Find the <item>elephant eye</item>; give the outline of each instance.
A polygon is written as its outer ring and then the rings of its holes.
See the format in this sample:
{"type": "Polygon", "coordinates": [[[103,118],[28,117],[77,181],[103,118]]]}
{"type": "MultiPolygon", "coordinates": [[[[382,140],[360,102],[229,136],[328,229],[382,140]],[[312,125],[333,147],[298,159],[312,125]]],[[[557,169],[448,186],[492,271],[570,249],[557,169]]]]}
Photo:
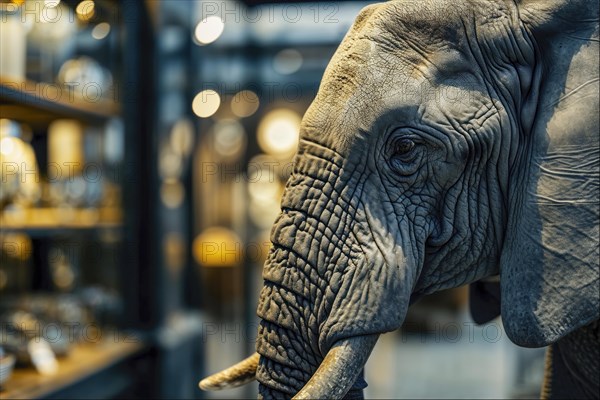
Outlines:
{"type": "Polygon", "coordinates": [[[413,149],[415,146],[415,142],[410,139],[404,138],[398,141],[397,141],[394,147],[394,154],[397,156],[404,156],[410,153],[413,149]]]}
{"type": "Polygon", "coordinates": [[[405,137],[398,137],[393,140],[389,149],[390,165],[395,172],[401,175],[407,176],[415,173],[418,168],[420,163],[416,162],[423,153],[415,150],[419,147],[417,142],[412,138],[404,136],[405,137]]]}

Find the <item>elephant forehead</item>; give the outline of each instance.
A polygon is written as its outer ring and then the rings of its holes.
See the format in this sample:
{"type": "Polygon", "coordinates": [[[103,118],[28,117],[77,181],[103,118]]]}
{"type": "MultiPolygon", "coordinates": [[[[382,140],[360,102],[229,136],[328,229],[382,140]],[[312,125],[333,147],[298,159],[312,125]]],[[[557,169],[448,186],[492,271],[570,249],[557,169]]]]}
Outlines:
{"type": "MultiPolygon", "coordinates": [[[[478,124],[483,121],[477,116],[481,109],[489,109],[489,96],[479,65],[471,49],[473,42],[467,39],[467,25],[475,22],[463,20],[474,13],[469,4],[436,2],[434,7],[425,2],[398,1],[370,7],[362,12],[332,59],[324,75],[318,95],[305,116],[303,134],[327,145],[334,145],[342,154],[358,139],[384,128],[389,121],[379,119],[383,114],[394,115],[388,111],[403,110],[409,112],[397,113],[394,118],[405,124],[417,123],[425,119],[445,123],[449,118],[464,122],[474,119],[478,124]]],[[[492,14],[505,14],[506,10],[490,1],[492,14]]]]}
{"type": "Polygon", "coordinates": [[[430,122],[445,122],[450,118],[462,123],[471,119],[483,109],[488,109],[489,97],[484,84],[469,57],[455,49],[447,48],[429,56],[420,58],[407,52],[390,53],[371,40],[361,39],[352,46],[336,56],[324,76],[317,98],[306,114],[303,123],[305,135],[321,139],[332,135],[339,152],[344,149],[338,147],[345,143],[349,145],[358,138],[356,132],[363,132],[363,136],[377,133],[391,124],[417,125],[426,120],[430,122]]]}
{"type": "Polygon", "coordinates": [[[371,18],[374,23],[382,27],[386,31],[401,37],[409,32],[412,38],[421,39],[424,44],[435,44],[437,40],[457,42],[462,41],[462,33],[465,27],[475,24],[480,26],[502,24],[509,24],[516,9],[514,3],[501,0],[439,0],[431,1],[409,0],[396,0],[381,4],[371,18]]]}
{"type": "Polygon", "coordinates": [[[385,3],[372,18],[374,27],[380,28],[376,32],[387,40],[387,44],[392,48],[402,49],[406,47],[410,48],[416,45],[421,51],[430,48],[436,48],[442,43],[457,43],[463,41],[464,35],[464,24],[463,19],[469,19],[473,12],[472,6],[467,1],[446,1],[442,0],[430,1],[399,0],[385,3]]]}

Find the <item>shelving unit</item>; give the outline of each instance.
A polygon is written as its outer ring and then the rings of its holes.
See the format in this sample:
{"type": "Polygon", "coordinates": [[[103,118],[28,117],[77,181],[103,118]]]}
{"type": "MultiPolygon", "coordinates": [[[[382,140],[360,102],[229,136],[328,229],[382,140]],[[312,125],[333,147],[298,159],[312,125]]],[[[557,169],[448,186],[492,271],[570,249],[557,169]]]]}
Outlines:
{"type": "MultiPolygon", "coordinates": [[[[121,367],[130,362],[136,357],[141,357],[148,348],[139,340],[121,341],[114,341],[108,340],[103,342],[76,346],[71,350],[69,355],[58,360],[58,369],[55,375],[41,375],[32,369],[17,369],[10,378],[0,392],[2,399],[27,399],[59,397],[65,395],[64,391],[70,389],[72,394],[75,385],[109,370],[114,369],[110,381],[104,381],[105,386],[103,396],[111,397],[125,391],[135,383],[131,374],[122,374],[121,367]],[[115,381],[114,376],[116,372],[121,373],[121,377],[115,381]]],[[[80,393],[85,396],[85,392],[80,393]]]]}
{"type": "MultiPolygon", "coordinates": [[[[145,273],[139,266],[139,254],[132,249],[131,242],[143,247],[148,245],[141,226],[144,216],[139,215],[139,195],[147,185],[144,161],[144,147],[137,146],[142,135],[139,121],[131,118],[146,112],[149,103],[123,95],[128,101],[99,98],[83,98],[81,93],[59,84],[16,80],[0,76],[0,118],[10,119],[29,126],[33,134],[32,145],[39,159],[40,171],[43,177],[48,126],[57,119],[73,119],[83,126],[101,129],[112,120],[120,120],[124,127],[125,149],[121,168],[125,171],[114,184],[119,187],[121,204],[89,206],[60,206],[8,207],[0,212],[0,236],[9,237],[13,235],[29,238],[32,251],[31,267],[32,293],[47,293],[52,291],[49,272],[52,246],[66,244],[68,249],[74,251],[81,270],[96,269],[94,277],[110,271],[121,297],[123,309],[118,322],[119,333],[131,327],[138,333],[135,340],[129,340],[120,333],[118,340],[112,337],[99,343],[85,342],[71,345],[68,355],[58,359],[58,372],[52,375],[41,375],[32,367],[15,368],[11,376],[0,390],[0,399],[44,398],[113,398],[117,396],[149,396],[152,386],[143,384],[153,372],[154,355],[152,349],[155,343],[137,308],[140,298],[149,297],[152,287],[144,284],[141,275],[145,273]],[[100,258],[80,257],[88,248],[99,247],[100,258]],[[105,245],[111,252],[109,261],[104,264],[101,257],[105,245]],[[108,244],[100,245],[100,240],[108,240],[108,244]]],[[[146,5],[142,2],[128,0],[121,2],[98,0],[97,6],[108,7],[118,15],[129,12],[140,16],[129,21],[118,19],[113,29],[119,32],[116,59],[120,61],[113,73],[116,79],[114,99],[125,82],[136,95],[143,82],[139,81],[141,67],[132,70],[125,62],[141,58],[142,49],[134,39],[139,31],[151,23],[145,16],[146,5]]],[[[74,8],[77,2],[64,1],[67,5],[74,8]]],[[[7,298],[0,293],[0,304],[7,298]]]]}
{"type": "MultiPolygon", "coordinates": [[[[178,96],[191,105],[190,85],[169,86],[166,71],[171,62],[190,69],[192,2],[176,2],[95,0],[97,7],[115,8],[120,26],[113,26],[112,31],[118,31],[118,68],[112,71],[119,92],[114,96],[119,102],[108,100],[91,101],[55,84],[18,81],[0,77],[0,117],[25,123],[32,128],[34,139],[43,144],[49,124],[58,119],[74,119],[86,126],[100,128],[113,119],[119,119],[123,124],[125,153],[119,178],[121,204],[116,206],[76,207],[41,206],[37,208],[10,207],[0,213],[0,236],[17,234],[31,238],[33,272],[36,290],[47,290],[50,285],[48,258],[49,248],[56,243],[75,241],[75,246],[94,247],[96,240],[108,237],[115,254],[106,265],[89,254],[80,266],[98,275],[110,270],[116,278],[123,306],[116,325],[122,331],[131,331],[143,339],[132,343],[122,340],[72,346],[69,356],[59,360],[59,372],[51,376],[42,376],[30,368],[18,368],[0,391],[0,398],[113,398],[117,396],[145,398],[193,398],[203,396],[196,384],[202,373],[202,328],[198,314],[188,310],[184,291],[191,264],[187,261],[189,237],[190,190],[179,208],[168,207],[161,201],[159,164],[161,140],[168,138],[175,122],[191,116],[191,106],[176,113],[159,110],[160,99],[168,94],[178,96]],[[182,47],[176,50],[163,48],[164,42],[157,39],[163,29],[175,29],[185,33],[182,47]],[[180,238],[179,245],[183,255],[177,265],[168,259],[172,237],[180,238]]],[[[189,186],[190,174],[185,171],[180,181],[189,186]]],[[[73,8],[80,2],[63,0],[63,4],[73,8]]]]}

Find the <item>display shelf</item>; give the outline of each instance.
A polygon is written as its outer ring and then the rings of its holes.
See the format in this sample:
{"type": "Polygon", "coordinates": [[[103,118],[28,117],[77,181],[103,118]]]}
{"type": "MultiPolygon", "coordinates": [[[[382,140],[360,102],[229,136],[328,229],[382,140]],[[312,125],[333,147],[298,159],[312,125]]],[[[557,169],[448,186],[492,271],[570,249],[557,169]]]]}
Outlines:
{"type": "Polygon", "coordinates": [[[122,215],[122,209],[115,207],[106,207],[102,208],[38,208],[7,210],[3,211],[0,215],[0,233],[22,232],[34,235],[54,234],[64,231],[68,231],[72,230],[77,231],[101,229],[116,229],[121,227],[122,215]]]}
{"type": "Polygon", "coordinates": [[[100,91],[95,87],[89,89],[84,96],[85,90],[71,90],[58,84],[44,83],[38,83],[30,81],[20,81],[0,76],[0,99],[3,103],[0,107],[0,118],[6,118],[28,123],[35,126],[44,125],[58,118],[71,118],[81,120],[96,125],[104,123],[108,119],[119,116],[120,110],[118,103],[108,100],[95,98],[100,91]]]}
{"type": "Polygon", "coordinates": [[[48,397],[77,383],[102,372],[125,361],[138,354],[142,353],[145,347],[142,341],[133,339],[129,341],[116,341],[108,340],[97,343],[91,343],[74,346],[68,356],[58,359],[58,370],[56,374],[45,376],[41,375],[32,368],[17,368],[0,390],[0,399],[27,399],[48,397]]]}

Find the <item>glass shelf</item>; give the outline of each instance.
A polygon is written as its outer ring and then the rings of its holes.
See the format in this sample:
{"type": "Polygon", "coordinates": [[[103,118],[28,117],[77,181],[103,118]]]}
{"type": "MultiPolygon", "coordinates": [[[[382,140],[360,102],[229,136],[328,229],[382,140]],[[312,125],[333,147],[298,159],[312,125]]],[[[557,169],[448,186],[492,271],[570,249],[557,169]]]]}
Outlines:
{"type": "Polygon", "coordinates": [[[37,208],[13,210],[6,210],[0,214],[0,233],[22,232],[32,234],[54,234],[63,231],[75,230],[78,231],[83,230],[116,229],[121,227],[122,217],[122,209],[115,207],[106,207],[102,208],[37,208]]]}
{"type": "Polygon", "coordinates": [[[96,125],[103,124],[109,119],[120,116],[120,107],[118,103],[104,99],[84,98],[65,87],[60,86],[56,84],[40,83],[29,81],[17,81],[0,77],[0,99],[2,103],[0,110],[0,118],[6,118],[38,125],[46,124],[57,118],[73,118],[96,125]]]}

